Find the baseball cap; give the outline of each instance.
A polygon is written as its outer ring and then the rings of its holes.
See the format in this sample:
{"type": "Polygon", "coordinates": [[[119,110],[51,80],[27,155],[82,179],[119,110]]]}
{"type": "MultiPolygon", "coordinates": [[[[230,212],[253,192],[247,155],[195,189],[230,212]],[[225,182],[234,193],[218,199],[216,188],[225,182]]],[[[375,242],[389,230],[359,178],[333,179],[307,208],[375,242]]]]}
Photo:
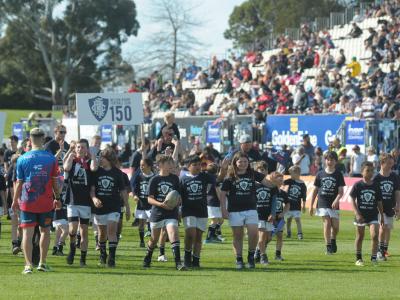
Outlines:
{"type": "Polygon", "coordinates": [[[44,136],[45,134],[43,130],[39,128],[36,127],[36,128],[31,129],[30,131],[30,135],[33,136],[44,136]]]}
{"type": "Polygon", "coordinates": [[[245,134],[241,136],[240,135],[239,142],[240,143],[251,143],[252,141],[252,139],[250,135],[246,134],[245,134]]]}

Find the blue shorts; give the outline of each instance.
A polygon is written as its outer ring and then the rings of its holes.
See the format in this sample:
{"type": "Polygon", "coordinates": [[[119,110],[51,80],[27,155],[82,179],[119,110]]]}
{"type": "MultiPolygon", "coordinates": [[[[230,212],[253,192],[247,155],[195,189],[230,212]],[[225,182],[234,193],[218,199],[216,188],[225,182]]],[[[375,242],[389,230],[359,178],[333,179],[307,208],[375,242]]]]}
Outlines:
{"type": "Polygon", "coordinates": [[[30,227],[34,227],[38,225],[44,228],[49,227],[51,226],[54,214],[54,211],[52,211],[44,213],[35,213],[23,211],[21,211],[20,214],[20,227],[25,228],[30,227]]]}

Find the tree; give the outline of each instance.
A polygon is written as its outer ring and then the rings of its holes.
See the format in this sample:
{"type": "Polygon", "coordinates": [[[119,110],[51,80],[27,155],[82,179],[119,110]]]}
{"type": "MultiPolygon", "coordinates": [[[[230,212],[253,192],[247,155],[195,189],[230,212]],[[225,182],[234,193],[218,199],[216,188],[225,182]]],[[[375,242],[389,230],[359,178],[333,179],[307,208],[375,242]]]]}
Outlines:
{"type": "Polygon", "coordinates": [[[0,0],[0,18],[7,27],[6,32],[0,41],[0,57],[3,65],[0,69],[4,71],[12,69],[22,77],[24,86],[28,86],[34,97],[51,100],[53,104],[64,104],[72,92],[96,88],[98,90],[103,83],[112,80],[119,68],[126,70],[126,64],[121,61],[120,57],[121,51],[120,46],[130,35],[136,35],[140,25],[136,20],[136,8],[134,2],[130,0],[38,0],[34,1],[24,0],[0,0]],[[36,73],[40,74],[39,78],[35,78],[36,73]],[[7,52],[10,56],[2,56],[7,52]],[[22,49],[19,45],[26,47],[22,49]],[[120,65],[115,64],[120,61],[120,65]]]}
{"type": "Polygon", "coordinates": [[[331,11],[338,11],[344,8],[335,0],[248,0],[240,5],[235,7],[229,18],[229,27],[224,33],[224,37],[233,41],[235,47],[243,48],[247,49],[252,48],[272,33],[283,33],[286,27],[298,27],[301,21],[304,17],[309,18],[313,18],[323,16],[328,16],[331,11]]]}
{"type": "Polygon", "coordinates": [[[153,22],[159,24],[161,30],[154,34],[148,37],[144,44],[136,48],[132,57],[131,61],[134,65],[137,72],[146,73],[156,70],[164,73],[169,71],[173,80],[179,64],[183,64],[195,59],[203,45],[191,34],[195,29],[200,27],[203,24],[195,18],[192,12],[197,5],[193,6],[188,6],[187,1],[181,0],[154,0],[152,3],[154,13],[148,18],[153,22]]]}

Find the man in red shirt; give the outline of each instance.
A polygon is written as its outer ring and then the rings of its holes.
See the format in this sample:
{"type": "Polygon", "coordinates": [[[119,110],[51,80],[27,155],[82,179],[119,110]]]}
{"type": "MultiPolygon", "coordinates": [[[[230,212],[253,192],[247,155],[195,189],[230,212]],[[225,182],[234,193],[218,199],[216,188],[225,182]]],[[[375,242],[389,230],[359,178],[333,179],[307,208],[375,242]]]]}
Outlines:
{"type": "Polygon", "coordinates": [[[30,139],[32,146],[32,150],[24,154],[18,159],[16,168],[17,172],[17,179],[12,206],[12,209],[16,212],[20,209],[20,220],[23,231],[23,239],[22,243],[25,259],[25,267],[22,274],[32,274],[32,240],[35,226],[39,225],[40,229],[40,259],[37,270],[45,272],[50,270],[46,263],[46,259],[50,241],[50,227],[55,207],[58,209],[61,207],[60,198],[60,193],[57,180],[59,172],[56,158],[50,153],[43,149],[44,133],[40,128],[33,128],[30,132],[30,139]]]}

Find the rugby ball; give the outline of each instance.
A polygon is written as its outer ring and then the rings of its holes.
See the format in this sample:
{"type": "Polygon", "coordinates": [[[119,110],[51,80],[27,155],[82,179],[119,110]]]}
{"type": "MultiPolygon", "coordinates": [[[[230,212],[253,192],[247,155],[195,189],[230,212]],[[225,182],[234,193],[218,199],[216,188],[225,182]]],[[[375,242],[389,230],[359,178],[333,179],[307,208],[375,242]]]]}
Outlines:
{"type": "Polygon", "coordinates": [[[175,190],[171,190],[166,196],[165,201],[164,199],[164,204],[168,206],[168,207],[172,209],[176,207],[180,201],[180,194],[175,190]]]}

